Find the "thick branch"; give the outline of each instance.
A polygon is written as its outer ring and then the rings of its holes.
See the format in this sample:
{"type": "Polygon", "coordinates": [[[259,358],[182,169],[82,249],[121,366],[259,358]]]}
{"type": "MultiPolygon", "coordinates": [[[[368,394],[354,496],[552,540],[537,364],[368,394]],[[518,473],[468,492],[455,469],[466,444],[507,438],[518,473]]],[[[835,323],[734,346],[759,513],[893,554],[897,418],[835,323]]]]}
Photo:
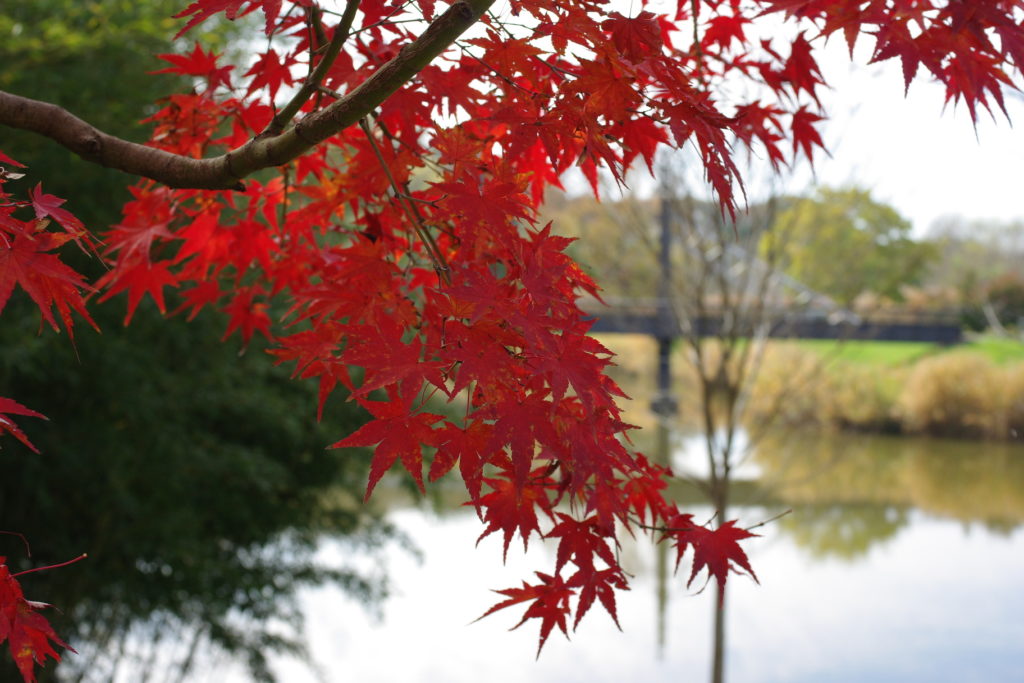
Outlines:
{"type": "Polygon", "coordinates": [[[50,138],[92,163],[149,178],[176,188],[207,189],[239,189],[240,180],[261,169],[285,164],[367,115],[430,63],[475,22],[494,0],[458,0],[432,22],[418,39],[402,48],[398,55],[381,67],[353,90],[323,109],[309,115],[280,135],[255,138],[239,148],[214,158],[196,159],[132,143],[105,133],[56,105],[26,98],[0,91],[0,124],[37,133],[50,138]]]}

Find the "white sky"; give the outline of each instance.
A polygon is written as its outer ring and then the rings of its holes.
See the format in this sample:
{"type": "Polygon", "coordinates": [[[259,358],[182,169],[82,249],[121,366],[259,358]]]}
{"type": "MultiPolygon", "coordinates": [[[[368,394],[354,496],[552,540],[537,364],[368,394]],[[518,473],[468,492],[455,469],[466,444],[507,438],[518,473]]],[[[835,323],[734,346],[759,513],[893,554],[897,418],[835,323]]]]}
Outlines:
{"type": "MultiPolygon", "coordinates": [[[[813,178],[805,163],[797,168],[791,181],[781,183],[783,190],[807,194],[815,183],[832,186],[855,184],[871,189],[875,198],[893,206],[914,225],[915,234],[922,237],[936,218],[956,214],[968,220],[1024,221],[1024,130],[1014,129],[999,109],[995,119],[981,109],[976,131],[964,104],[944,106],[944,87],[930,81],[928,72],[921,67],[905,98],[902,69],[898,58],[868,66],[874,41],[870,36],[861,35],[852,63],[840,31],[816,55],[824,77],[832,89],[822,95],[823,106],[830,119],[822,135],[831,158],[823,154],[816,160],[813,178]]],[[[770,17],[759,20],[762,31],[748,30],[748,37],[792,35],[795,24],[770,17]]],[[[1024,126],[1024,95],[1006,92],[1006,105],[1012,121],[1024,126]]],[[[647,0],[647,10],[673,12],[677,0],[647,0]]],[[[619,0],[622,13],[632,16],[640,11],[640,0],[619,0]]],[[[644,194],[651,182],[636,178],[630,186],[644,194]]],[[[748,186],[751,202],[758,198],[756,177],[748,186]]],[[[572,191],[586,185],[570,179],[572,191]]]]}
{"type": "MultiPolygon", "coordinates": [[[[965,105],[943,107],[944,89],[918,75],[904,99],[903,77],[898,59],[866,67],[867,58],[859,54],[852,65],[844,44],[834,40],[822,62],[823,74],[834,88],[823,102],[832,119],[824,137],[833,158],[822,158],[816,169],[818,182],[834,185],[855,182],[873,189],[877,199],[890,203],[914,223],[915,229],[920,235],[936,217],[955,213],[971,219],[1024,220],[1024,135],[999,112],[995,120],[984,112],[980,113],[976,132],[965,105]]],[[[1024,124],[1024,100],[1019,93],[1007,93],[1006,103],[1012,122],[1024,124]]]]}
{"type": "MultiPolygon", "coordinates": [[[[901,66],[898,59],[868,66],[873,38],[861,35],[853,62],[839,32],[817,56],[826,81],[832,88],[821,97],[830,120],[822,134],[831,157],[821,154],[815,164],[813,178],[805,162],[797,168],[791,181],[781,183],[785,191],[807,193],[815,183],[833,186],[856,184],[871,189],[876,199],[892,205],[913,224],[916,235],[923,236],[936,218],[956,214],[967,220],[1024,221],[1024,131],[1014,129],[1000,111],[995,119],[981,109],[976,130],[964,104],[944,106],[944,87],[931,82],[923,66],[905,98],[901,66]]],[[[758,20],[762,38],[790,34],[796,30],[792,22],[783,23],[778,16],[758,20]]],[[[1024,126],[1024,95],[1008,92],[1005,101],[1012,121],[1024,126]]],[[[678,0],[646,0],[646,10],[673,13],[678,0]]],[[[641,0],[615,0],[621,13],[634,17],[641,9],[641,0]]],[[[587,185],[578,173],[564,179],[572,193],[590,193],[587,185]]],[[[651,191],[654,185],[649,178],[634,177],[630,186],[643,195],[651,191]]],[[[493,9],[499,16],[512,19],[506,2],[498,2],[493,9]]],[[[751,201],[757,201],[756,177],[748,185],[751,201]]],[[[748,38],[759,32],[750,27],[748,38]]]]}

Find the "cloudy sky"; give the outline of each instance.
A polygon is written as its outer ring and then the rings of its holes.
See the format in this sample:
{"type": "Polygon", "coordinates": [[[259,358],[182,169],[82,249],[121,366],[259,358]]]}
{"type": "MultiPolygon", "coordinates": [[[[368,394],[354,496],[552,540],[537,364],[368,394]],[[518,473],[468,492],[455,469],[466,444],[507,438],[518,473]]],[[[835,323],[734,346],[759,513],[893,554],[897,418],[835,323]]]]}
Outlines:
{"type": "MultiPolygon", "coordinates": [[[[995,118],[982,109],[975,129],[965,105],[944,104],[944,87],[929,81],[923,66],[904,97],[904,82],[899,59],[868,65],[874,41],[868,36],[861,36],[852,60],[841,34],[836,34],[818,57],[821,70],[831,88],[821,99],[831,120],[822,134],[832,158],[821,155],[813,171],[805,164],[796,168],[792,177],[782,183],[783,191],[806,193],[817,183],[833,186],[855,184],[871,189],[876,199],[891,204],[914,225],[915,233],[923,236],[936,218],[957,214],[968,220],[1024,221],[1024,97],[1019,93],[1006,93],[1006,103],[1011,122],[997,109],[995,118]]],[[[798,29],[771,16],[760,21],[760,37],[788,36],[798,29]]],[[[646,8],[658,11],[673,10],[677,0],[647,0],[646,8]]],[[[634,175],[630,186],[644,195],[653,189],[653,183],[634,175]]],[[[640,0],[619,0],[622,12],[631,16],[640,11],[640,0]]],[[[751,201],[757,201],[757,172],[748,184],[751,201]]],[[[585,182],[569,179],[570,192],[585,191],[585,182]]]]}
{"type": "Polygon", "coordinates": [[[944,89],[919,75],[904,98],[902,75],[898,60],[865,67],[867,56],[858,53],[852,66],[844,45],[832,44],[821,66],[826,79],[833,87],[824,103],[832,118],[825,136],[832,158],[824,158],[816,165],[817,180],[830,184],[855,182],[873,189],[878,198],[892,204],[913,221],[916,231],[924,231],[939,215],[956,214],[973,219],[1024,220],[1024,129],[1024,99],[1018,94],[1007,94],[1007,108],[1015,129],[1000,111],[995,118],[982,111],[975,130],[965,105],[943,107],[944,89]]]}

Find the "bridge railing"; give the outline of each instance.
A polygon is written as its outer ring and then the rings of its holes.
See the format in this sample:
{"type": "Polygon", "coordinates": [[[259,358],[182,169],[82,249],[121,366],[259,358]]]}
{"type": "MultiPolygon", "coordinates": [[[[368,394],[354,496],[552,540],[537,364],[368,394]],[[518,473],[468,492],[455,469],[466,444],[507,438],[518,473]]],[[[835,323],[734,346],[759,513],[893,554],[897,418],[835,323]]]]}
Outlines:
{"type": "MultiPolygon", "coordinates": [[[[779,338],[862,339],[929,342],[943,344],[955,344],[962,341],[962,332],[957,314],[950,311],[880,311],[865,315],[849,311],[812,309],[796,310],[777,307],[766,312],[764,319],[769,321],[768,336],[779,338]]],[[[691,334],[702,336],[715,336],[723,332],[723,316],[714,312],[681,320],[665,300],[652,299],[609,299],[606,307],[595,301],[584,303],[584,310],[593,315],[595,321],[592,331],[648,334],[660,338],[671,338],[691,334]]],[[[742,324],[734,333],[752,336],[753,328],[743,329],[742,324]]]]}

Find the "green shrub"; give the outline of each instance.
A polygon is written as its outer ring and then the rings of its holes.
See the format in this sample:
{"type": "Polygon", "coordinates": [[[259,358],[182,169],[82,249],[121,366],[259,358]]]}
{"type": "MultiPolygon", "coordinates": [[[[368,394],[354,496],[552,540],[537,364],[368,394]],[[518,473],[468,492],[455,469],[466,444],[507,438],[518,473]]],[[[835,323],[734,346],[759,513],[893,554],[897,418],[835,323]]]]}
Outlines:
{"type": "Polygon", "coordinates": [[[1024,363],[1018,363],[1003,372],[1000,379],[1002,386],[1002,399],[1004,410],[1004,420],[1002,433],[997,436],[1019,441],[1024,441],[1024,363]]]}
{"type": "Polygon", "coordinates": [[[880,372],[879,368],[845,363],[830,369],[828,376],[829,391],[822,407],[830,424],[838,428],[877,432],[892,433],[901,431],[901,426],[894,410],[901,386],[908,372],[903,369],[891,368],[880,372]]]}
{"type": "Polygon", "coordinates": [[[986,357],[970,352],[954,352],[923,360],[914,366],[898,400],[897,410],[905,427],[911,430],[946,436],[978,437],[995,435],[1002,433],[1004,394],[1000,389],[1000,375],[1005,374],[1006,370],[998,369],[986,357]]]}
{"type": "Polygon", "coordinates": [[[795,344],[777,343],[769,346],[765,354],[750,396],[746,415],[750,422],[781,426],[821,425],[828,422],[827,399],[829,388],[820,356],[795,344]]]}

